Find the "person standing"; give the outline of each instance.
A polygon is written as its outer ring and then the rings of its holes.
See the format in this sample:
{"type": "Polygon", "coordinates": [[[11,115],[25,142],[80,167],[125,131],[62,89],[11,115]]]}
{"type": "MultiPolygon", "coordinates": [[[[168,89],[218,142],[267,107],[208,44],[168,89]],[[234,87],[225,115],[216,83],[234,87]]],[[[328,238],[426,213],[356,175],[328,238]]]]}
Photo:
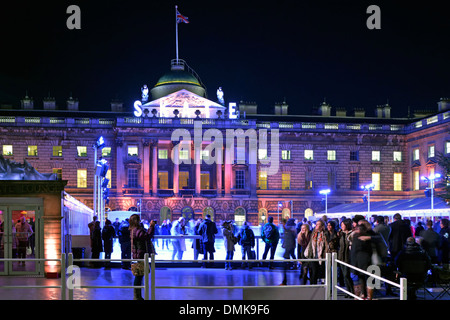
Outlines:
{"type": "MultiPolygon", "coordinates": [[[[207,214],[204,221],[201,224],[199,228],[199,233],[202,237],[202,242],[204,258],[203,259],[204,261],[208,260],[208,255],[210,260],[214,260],[214,254],[215,250],[214,246],[215,240],[215,236],[218,232],[216,224],[211,220],[211,215],[207,214]]],[[[205,261],[201,267],[207,267],[205,261]]]]}
{"type": "MultiPolygon", "coordinates": [[[[352,219],[344,219],[341,223],[341,229],[338,234],[339,240],[339,247],[337,256],[339,260],[344,262],[350,265],[351,241],[351,235],[353,231],[352,228],[352,219]]],[[[350,293],[354,293],[354,285],[353,281],[351,277],[351,268],[340,264],[338,266],[341,271],[345,286],[350,293]]]]}
{"type": "MultiPolygon", "coordinates": [[[[298,258],[301,259],[306,259],[305,252],[307,246],[308,246],[311,236],[310,228],[309,224],[305,223],[303,223],[301,227],[300,231],[297,236],[297,242],[299,250],[298,251],[298,258]]],[[[300,264],[301,271],[300,272],[300,281],[301,279],[303,284],[306,284],[308,277],[309,270],[309,266],[307,261],[301,261],[300,264]]]]}
{"type": "MultiPolygon", "coordinates": [[[[237,237],[242,250],[242,260],[249,259],[247,260],[255,259],[251,254],[251,252],[255,245],[255,238],[253,230],[249,226],[248,222],[244,222],[242,230],[239,233],[237,237]]],[[[252,265],[249,261],[247,264],[248,265],[248,269],[252,269],[252,265]]],[[[243,260],[241,267],[245,269],[245,263],[243,260]]]]}
{"type": "Polygon", "coordinates": [[[439,246],[440,258],[440,262],[443,264],[449,264],[449,253],[450,243],[449,239],[450,233],[449,224],[449,220],[445,218],[444,218],[440,220],[440,228],[439,234],[441,238],[440,247],[439,246]]]}
{"type": "MultiPolygon", "coordinates": [[[[30,236],[34,233],[31,227],[27,222],[24,216],[22,216],[19,221],[16,225],[15,227],[16,231],[16,235],[18,243],[18,258],[21,259],[26,259],[27,255],[26,252],[29,245],[29,240],[30,236]]],[[[19,264],[25,265],[25,260],[22,260],[19,264]]]]}
{"type": "Polygon", "coordinates": [[[181,237],[185,234],[185,219],[184,217],[180,217],[179,219],[173,222],[171,230],[171,235],[176,237],[177,238],[172,238],[173,254],[172,252],[172,260],[174,260],[175,256],[179,259],[177,260],[182,260],[183,252],[186,251],[185,240],[185,239],[181,237]]]}
{"type": "Polygon", "coordinates": [[[392,262],[397,255],[403,248],[406,243],[407,238],[412,236],[411,230],[408,224],[404,221],[399,213],[396,213],[393,217],[394,221],[389,225],[391,230],[389,237],[389,249],[392,262]]]}
{"type": "MultiPolygon", "coordinates": [[[[100,257],[100,253],[103,252],[103,245],[101,232],[100,221],[96,220],[98,221],[95,221],[94,226],[92,233],[91,240],[91,245],[92,259],[99,259],[100,257]]],[[[98,261],[94,261],[93,264],[94,267],[98,267],[100,265],[98,261]]]]}
{"type": "MultiPolygon", "coordinates": [[[[151,222],[148,230],[145,229],[141,223],[140,218],[138,214],[134,214],[129,217],[130,227],[130,236],[132,244],[132,259],[145,259],[145,253],[149,253],[148,244],[151,240],[154,234],[154,228],[155,224],[153,221],[151,222]]],[[[133,286],[141,286],[144,275],[135,275],[133,286]]],[[[134,300],[143,300],[140,288],[136,289],[135,287],[134,292],[134,300]]]]}
{"type": "MultiPolygon", "coordinates": [[[[113,251],[113,241],[116,235],[116,231],[114,227],[112,225],[110,220],[106,218],[104,229],[103,227],[102,234],[102,239],[104,244],[105,260],[111,259],[111,254],[113,251]]],[[[105,268],[109,269],[110,268],[111,262],[110,261],[106,261],[105,264],[105,268]]]]}
{"type": "Polygon", "coordinates": [[[273,222],[273,217],[269,215],[268,221],[262,228],[261,237],[265,245],[264,253],[263,254],[262,259],[265,260],[268,254],[270,249],[270,260],[268,264],[268,269],[273,269],[273,262],[275,255],[280,236],[278,229],[273,222]]]}
{"type": "MultiPolygon", "coordinates": [[[[131,259],[131,242],[129,226],[129,220],[127,217],[121,224],[118,231],[119,241],[121,248],[121,259],[131,259]]],[[[131,262],[127,261],[122,261],[122,269],[127,269],[128,271],[131,267],[131,262]]]]}
{"type": "MultiPolygon", "coordinates": [[[[328,246],[324,231],[324,220],[318,220],[312,233],[311,238],[307,247],[305,251],[305,257],[309,259],[325,259],[328,246]]],[[[324,273],[324,268],[325,264],[321,261],[313,261],[309,263],[310,267],[310,284],[317,284],[318,280],[324,273]]]]}
{"type": "MultiPolygon", "coordinates": [[[[160,233],[161,235],[166,236],[170,235],[171,225],[170,220],[168,219],[166,220],[164,220],[162,224],[160,229],[160,233]]],[[[165,244],[168,251],[169,247],[169,239],[165,238],[163,238],[162,241],[162,248],[164,251],[164,246],[165,244]]]]}
{"type": "Polygon", "coordinates": [[[237,240],[233,233],[231,222],[231,221],[226,220],[222,225],[222,231],[224,238],[223,237],[224,243],[224,247],[226,251],[226,257],[225,259],[230,261],[225,261],[225,270],[232,270],[232,264],[230,260],[233,260],[234,253],[237,240]]]}

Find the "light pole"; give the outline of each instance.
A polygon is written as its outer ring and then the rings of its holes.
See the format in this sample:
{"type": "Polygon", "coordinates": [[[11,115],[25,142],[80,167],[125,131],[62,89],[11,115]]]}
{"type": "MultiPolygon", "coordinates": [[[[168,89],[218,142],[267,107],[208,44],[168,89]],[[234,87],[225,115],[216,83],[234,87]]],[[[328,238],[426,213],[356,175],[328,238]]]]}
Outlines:
{"type": "MultiPolygon", "coordinates": [[[[99,214],[100,209],[97,202],[98,202],[100,195],[98,195],[98,189],[100,185],[98,173],[98,150],[102,150],[105,146],[105,142],[103,136],[100,136],[97,140],[93,146],[94,152],[94,168],[95,172],[94,177],[93,198],[93,204],[94,216],[99,214]]],[[[103,223],[102,222],[99,218],[101,224],[103,223]]]]}
{"type": "Polygon", "coordinates": [[[319,193],[322,195],[325,195],[325,215],[327,215],[327,198],[328,194],[332,191],[329,189],[323,189],[325,190],[321,190],[319,193]]]}
{"type": "Polygon", "coordinates": [[[375,188],[375,184],[371,183],[371,184],[361,186],[361,189],[368,191],[367,197],[368,207],[368,217],[370,214],[370,191],[374,189],[375,188]]]}
{"type": "Polygon", "coordinates": [[[441,174],[437,173],[435,174],[433,174],[427,177],[423,176],[420,178],[424,181],[430,182],[431,203],[431,211],[432,219],[434,222],[434,194],[435,180],[440,178],[441,176],[441,174]]]}

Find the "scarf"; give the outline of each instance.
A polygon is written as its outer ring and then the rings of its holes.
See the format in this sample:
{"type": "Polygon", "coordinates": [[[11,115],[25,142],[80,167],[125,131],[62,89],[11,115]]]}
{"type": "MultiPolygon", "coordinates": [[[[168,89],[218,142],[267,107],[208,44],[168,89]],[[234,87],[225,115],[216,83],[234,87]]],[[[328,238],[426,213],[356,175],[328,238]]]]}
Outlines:
{"type": "MultiPolygon", "coordinates": [[[[323,256],[325,252],[324,247],[325,249],[325,238],[324,233],[323,231],[319,232],[318,232],[314,230],[311,237],[310,242],[308,246],[305,251],[305,257],[313,259],[315,258],[319,258],[319,259],[323,258],[323,256]]],[[[319,260],[319,264],[323,263],[319,260]]]]}

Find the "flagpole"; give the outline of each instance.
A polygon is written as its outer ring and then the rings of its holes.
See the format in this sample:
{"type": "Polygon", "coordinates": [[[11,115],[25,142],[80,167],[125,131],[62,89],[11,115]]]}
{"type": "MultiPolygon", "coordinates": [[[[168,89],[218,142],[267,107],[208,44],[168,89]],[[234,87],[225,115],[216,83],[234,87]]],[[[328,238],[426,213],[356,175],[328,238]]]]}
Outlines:
{"type": "Polygon", "coordinates": [[[178,66],[178,30],[177,13],[177,4],[175,7],[176,11],[175,15],[176,19],[175,18],[176,26],[176,63],[178,66]]]}

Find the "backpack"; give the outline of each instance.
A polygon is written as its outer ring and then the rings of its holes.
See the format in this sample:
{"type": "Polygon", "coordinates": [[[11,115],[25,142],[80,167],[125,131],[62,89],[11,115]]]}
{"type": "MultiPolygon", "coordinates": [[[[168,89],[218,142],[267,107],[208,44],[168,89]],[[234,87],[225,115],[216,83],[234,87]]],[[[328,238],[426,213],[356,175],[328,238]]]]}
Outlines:
{"type": "Polygon", "coordinates": [[[247,229],[244,229],[242,232],[241,239],[243,242],[248,241],[246,240],[248,239],[247,232],[248,234],[247,229]]]}
{"type": "Polygon", "coordinates": [[[266,224],[263,231],[264,241],[267,243],[272,243],[274,240],[275,232],[277,232],[277,230],[275,230],[274,226],[270,224],[266,224]]]}

